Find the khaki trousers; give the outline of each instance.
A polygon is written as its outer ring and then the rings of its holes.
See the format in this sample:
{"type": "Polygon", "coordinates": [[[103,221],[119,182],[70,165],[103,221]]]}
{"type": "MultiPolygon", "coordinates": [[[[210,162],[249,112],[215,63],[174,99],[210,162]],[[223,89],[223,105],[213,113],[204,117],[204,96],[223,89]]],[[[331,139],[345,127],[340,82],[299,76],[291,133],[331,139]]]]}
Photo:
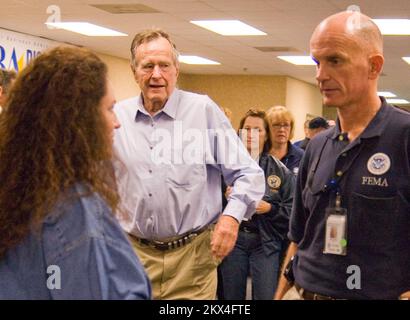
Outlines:
{"type": "Polygon", "coordinates": [[[210,228],[195,238],[192,242],[182,247],[165,251],[159,250],[147,245],[142,244],[136,239],[130,236],[131,242],[135,251],[139,257],[151,281],[153,294],[154,299],[163,300],[212,300],[216,299],[217,278],[217,273],[216,269],[218,264],[212,256],[210,243],[212,232],[210,228]]]}
{"type": "Polygon", "coordinates": [[[284,295],[281,300],[304,300],[299,293],[295,286],[293,285],[284,295]]]}

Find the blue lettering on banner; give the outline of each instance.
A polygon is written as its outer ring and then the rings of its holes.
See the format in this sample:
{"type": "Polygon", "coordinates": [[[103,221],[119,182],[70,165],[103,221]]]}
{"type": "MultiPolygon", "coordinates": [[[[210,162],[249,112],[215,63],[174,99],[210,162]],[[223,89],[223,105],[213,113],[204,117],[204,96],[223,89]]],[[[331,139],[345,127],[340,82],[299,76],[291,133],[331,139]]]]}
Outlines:
{"type": "Polygon", "coordinates": [[[4,47],[0,46],[0,66],[3,70],[4,69],[6,68],[3,62],[4,61],[6,57],[6,53],[4,47]]]}
{"type": "Polygon", "coordinates": [[[0,69],[13,69],[18,72],[29,63],[39,55],[42,52],[34,49],[26,49],[20,54],[18,54],[16,47],[9,48],[3,44],[4,45],[0,45],[0,69]]]}
{"type": "MultiPolygon", "coordinates": [[[[11,56],[7,55],[6,49],[2,46],[0,44],[0,68],[5,69],[9,69],[13,68],[16,72],[19,72],[18,56],[17,55],[16,50],[14,47],[10,55],[11,56]]],[[[41,52],[41,51],[32,50],[27,48],[26,53],[25,65],[26,65],[32,60],[42,53],[41,52]]]]}
{"type": "Polygon", "coordinates": [[[29,64],[31,60],[35,58],[41,53],[40,51],[36,51],[28,49],[26,52],[26,64],[29,64]]]}
{"type": "Polygon", "coordinates": [[[9,66],[9,70],[10,68],[11,63],[13,63],[13,66],[14,70],[19,71],[18,68],[17,58],[15,50],[15,48],[13,48],[13,50],[10,61],[9,66]]]}

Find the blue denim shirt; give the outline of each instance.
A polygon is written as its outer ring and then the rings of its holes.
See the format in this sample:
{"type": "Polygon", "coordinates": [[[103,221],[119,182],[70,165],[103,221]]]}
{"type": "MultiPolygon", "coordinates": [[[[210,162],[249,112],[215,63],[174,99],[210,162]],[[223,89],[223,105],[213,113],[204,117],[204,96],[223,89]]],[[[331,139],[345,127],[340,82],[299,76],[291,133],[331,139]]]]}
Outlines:
{"type": "Polygon", "coordinates": [[[9,250],[0,262],[0,299],[151,299],[151,286],[144,270],[139,260],[122,230],[111,211],[102,199],[96,194],[89,193],[85,195],[85,187],[76,186],[65,201],[60,201],[56,207],[44,221],[40,231],[33,231],[16,247],[9,250]]]}

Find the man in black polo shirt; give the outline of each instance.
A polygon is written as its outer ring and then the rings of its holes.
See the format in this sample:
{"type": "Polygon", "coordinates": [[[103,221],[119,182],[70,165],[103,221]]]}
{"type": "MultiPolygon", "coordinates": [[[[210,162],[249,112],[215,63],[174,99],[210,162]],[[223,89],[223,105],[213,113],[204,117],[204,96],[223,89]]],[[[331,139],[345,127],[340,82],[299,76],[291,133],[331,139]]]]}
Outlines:
{"type": "Polygon", "coordinates": [[[291,241],[285,264],[294,256],[286,271],[287,279],[282,274],[275,299],[395,299],[410,297],[410,114],[387,104],[385,100],[377,96],[377,83],[384,62],[382,37],[377,27],[368,17],[356,12],[342,12],[327,18],[315,29],[310,42],[311,55],[317,64],[316,78],[326,107],[337,107],[338,119],[336,126],[318,134],[309,144],[300,168],[288,235],[291,241]]]}

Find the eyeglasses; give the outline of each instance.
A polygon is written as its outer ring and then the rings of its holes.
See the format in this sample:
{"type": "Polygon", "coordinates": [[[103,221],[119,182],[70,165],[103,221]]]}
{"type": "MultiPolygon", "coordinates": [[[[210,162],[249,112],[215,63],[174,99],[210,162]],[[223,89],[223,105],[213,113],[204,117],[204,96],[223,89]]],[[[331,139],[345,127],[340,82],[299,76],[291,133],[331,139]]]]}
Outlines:
{"type": "Polygon", "coordinates": [[[290,124],[286,123],[274,123],[276,124],[272,124],[272,127],[276,129],[285,128],[283,129],[288,129],[292,126],[290,124]]]}

